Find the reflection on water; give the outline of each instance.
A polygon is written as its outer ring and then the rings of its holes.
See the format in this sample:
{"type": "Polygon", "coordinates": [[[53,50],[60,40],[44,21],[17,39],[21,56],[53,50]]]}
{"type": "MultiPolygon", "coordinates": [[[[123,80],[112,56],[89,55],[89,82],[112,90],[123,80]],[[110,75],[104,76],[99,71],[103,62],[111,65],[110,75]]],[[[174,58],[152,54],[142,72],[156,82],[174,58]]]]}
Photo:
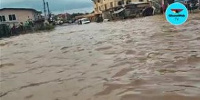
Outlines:
{"type": "Polygon", "coordinates": [[[195,14],[192,14],[188,22],[181,26],[172,26],[166,22],[163,15],[159,15],[155,16],[136,19],[113,22],[101,23],[100,24],[94,23],[83,25],[77,25],[57,27],[53,32],[45,32],[32,34],[28,34],[4,39],[0,40],[1,52],[1,75],[0,82],[1,86],[0,93],[1,100],[58,100],[148,100],[200,100],[200,26],[200,20],[199,13],[195,14]]]}

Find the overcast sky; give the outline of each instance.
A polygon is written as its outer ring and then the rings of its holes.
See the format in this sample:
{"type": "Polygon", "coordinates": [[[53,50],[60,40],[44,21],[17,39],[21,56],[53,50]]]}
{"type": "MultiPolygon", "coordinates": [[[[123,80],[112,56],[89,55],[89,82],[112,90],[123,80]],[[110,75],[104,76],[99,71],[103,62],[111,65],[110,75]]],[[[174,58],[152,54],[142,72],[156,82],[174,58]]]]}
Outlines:
{"type": "MultiPolygon", "coordinates": [[[[66,12],[70,13],[77,12],[92,12],[93,10],[93,4],[91,0],[46,0],[44,1],[49,2],[49,4],[51,12],[58,14],[58,13],[62,13],[66,12]]],[[[43,5],[42,0],[0,0],[0,8],[17,8],[15,7],[20,8],[32,8],[42,11],[43,7],[43,5]]]]}

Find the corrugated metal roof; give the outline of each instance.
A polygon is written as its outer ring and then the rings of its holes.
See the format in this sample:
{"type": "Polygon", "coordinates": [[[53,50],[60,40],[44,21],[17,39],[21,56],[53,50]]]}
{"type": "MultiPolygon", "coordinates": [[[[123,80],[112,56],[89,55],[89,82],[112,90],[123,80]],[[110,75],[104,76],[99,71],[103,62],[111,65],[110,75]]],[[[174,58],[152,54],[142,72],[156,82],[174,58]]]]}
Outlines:
{"type": "Polygon", "coordinates": [[[1,9],[0,10],[0,11],[7,10],[28,10],[39,13],[43,13],[40,11],[38,11],[34,9],[30,8],[3,8],[1,9]]]}

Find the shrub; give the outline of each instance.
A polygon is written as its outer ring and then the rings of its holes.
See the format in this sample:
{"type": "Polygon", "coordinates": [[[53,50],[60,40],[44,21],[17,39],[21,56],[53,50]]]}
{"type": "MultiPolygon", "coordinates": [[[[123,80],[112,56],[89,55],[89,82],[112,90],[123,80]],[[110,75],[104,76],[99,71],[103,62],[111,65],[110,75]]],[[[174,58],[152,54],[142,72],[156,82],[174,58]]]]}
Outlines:
{"type": "Polygon", "coordinates": [[[2,37],[9,36],[11,31],[11,30],[8,25],[4,24],[0,24],[0,39],[2,37]]]}
{"type": "Polygon", "coordinates": [[[48,24],[45,26],[45,30],[52,30],[56,27],[55,26],[51,24],[48,24]]]}

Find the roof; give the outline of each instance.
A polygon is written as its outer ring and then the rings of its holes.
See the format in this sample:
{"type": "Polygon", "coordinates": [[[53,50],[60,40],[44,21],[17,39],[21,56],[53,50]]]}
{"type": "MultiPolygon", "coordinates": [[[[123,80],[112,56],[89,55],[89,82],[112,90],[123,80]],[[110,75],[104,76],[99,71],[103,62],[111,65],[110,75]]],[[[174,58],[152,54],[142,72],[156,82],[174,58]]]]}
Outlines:
{"type": "Polygon", "coordinates": [[[40,11],[38,11],[34,9],[30,8],[4,8],[0,9],[0,11],[7,10],[27,10],[32,11],[38,13],[43,13],[40,11]]]}
{"type": "Polygon", "coordinates": [[[97,14],[94,13],[89,14],[83,15],[75,16],[75,19],[86,18],[93,17],[97,14]]]}

